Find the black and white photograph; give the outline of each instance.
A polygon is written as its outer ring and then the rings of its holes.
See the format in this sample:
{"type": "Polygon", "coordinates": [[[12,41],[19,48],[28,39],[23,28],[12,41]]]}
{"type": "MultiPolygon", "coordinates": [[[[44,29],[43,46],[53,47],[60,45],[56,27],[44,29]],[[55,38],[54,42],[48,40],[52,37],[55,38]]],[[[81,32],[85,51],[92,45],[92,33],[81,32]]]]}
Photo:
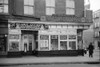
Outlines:
{"type": "Polygon", "coordinates": [[[0,0],[0,67],[100,67],[100,0],[0,0]]]}

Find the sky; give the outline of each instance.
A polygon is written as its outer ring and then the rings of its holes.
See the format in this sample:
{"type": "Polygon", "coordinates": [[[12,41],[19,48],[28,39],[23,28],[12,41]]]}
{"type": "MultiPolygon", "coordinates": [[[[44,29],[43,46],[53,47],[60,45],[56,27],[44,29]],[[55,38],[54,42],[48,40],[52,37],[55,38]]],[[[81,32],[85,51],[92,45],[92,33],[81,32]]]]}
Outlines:
{"type": "Polygon", "coordinates": [[[95,11],[99,9],[100,9],[100,0],[90,0],[90,6],[91,4],[90,9],[94,11],[95,11]]]}

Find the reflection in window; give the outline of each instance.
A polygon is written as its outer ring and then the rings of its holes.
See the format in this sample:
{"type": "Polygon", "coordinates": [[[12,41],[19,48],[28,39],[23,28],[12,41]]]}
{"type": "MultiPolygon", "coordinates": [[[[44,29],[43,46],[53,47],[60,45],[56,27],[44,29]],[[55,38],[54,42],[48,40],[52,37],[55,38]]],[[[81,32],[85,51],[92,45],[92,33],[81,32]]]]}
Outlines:
{"type": "Polygon", "coordinates": [[[60,50],[67,50],[67,41],[60,41],[60,50]]]}
{"type": "Polygon", "coordinates": [[[34,13],[34,0],[24,0],[24,14],[33,15],[34,13]]]}
{"type": "Polygon", "coordinates": [[[50,15],[55,14],[55,0],[46,0],[46,15],[50,15]]]}
{"type": "Polygon", "coordinates": [[[51,35],[51,50],[58,50],[58,36],[56,35],[51,35]]]}
{"type": "Polygon", "coordinates": [[[8,0],[0,0],[0,13],[8,13],[8,0]]]}
{"type": "Polygon", "coordinates": [[[69,50],[76,50],[76,42],[74,41],[70,41],[69,44],[69,50]]]}
{"type": "Polygon", "coordinates": [[[75,13],[75,4],[74,0],[66,0],[66,14],[69,15],[74,15],[75,13]]]}

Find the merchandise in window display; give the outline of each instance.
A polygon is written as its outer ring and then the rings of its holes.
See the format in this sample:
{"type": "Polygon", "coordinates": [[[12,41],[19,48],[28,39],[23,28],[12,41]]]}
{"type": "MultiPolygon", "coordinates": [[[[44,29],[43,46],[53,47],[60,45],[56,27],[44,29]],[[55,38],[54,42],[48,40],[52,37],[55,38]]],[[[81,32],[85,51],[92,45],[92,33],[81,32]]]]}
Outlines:
{"type": "Polygon", "coordinates": [[[19,51],[19,42],[11,42],[9,47],[9,51],[19,51]]]}
{"type": "Polygon", "coordinates": [[[74,41],[70,41],[69,44],[69,50],[76,50],[76,42],[74,41]]]}
{"type": "Polygon", "coordinates": [[[60,35],[60,40],[67,40],[67,35],[60,35]]]}
{"type": "Polygon", "coordinates": [[[49,50],[49,36],[47,35],[41,35],[40,38],[40,50],[49,50]]]}
{"type": "Polygon", "coordinates": [[[51,38],[51,50],[58,50],[58,36],[56,35],[52,35],[51,38]]]}
{"type": "Polygon", "coordinates": [[[67,41],[60,41],[60,50],[67,50],[67,41]]]}

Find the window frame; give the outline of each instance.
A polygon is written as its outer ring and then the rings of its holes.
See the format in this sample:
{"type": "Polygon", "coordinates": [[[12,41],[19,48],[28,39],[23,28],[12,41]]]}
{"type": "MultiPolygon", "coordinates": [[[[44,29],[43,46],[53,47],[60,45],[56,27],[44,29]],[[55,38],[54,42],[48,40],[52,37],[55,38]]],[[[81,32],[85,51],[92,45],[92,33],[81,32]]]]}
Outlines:
{"type": "Polygon", "coordinates": [[[34,15],[34,7],[35,5],[34,5],[34,0],[24,0],[24,15],[34,15]],[[30,12],[30,9],[32,8],[32,11],[30,12]],[[32,4],[31,1],[33,2],[32,4]],[[27,3],[25,1],[27,1],[27,3]],[[27,9],[25,7],[27,7],[27,9]],[[26,3],[26,4],[25,3],[26,3]],[[27,10],[27,11],[26,11],[27,10]]]}
{"type": "Polygon", "coordinates": [[[46,15],[50,15],[55,14],[55,0],[45,0],[46,7],[46,11],[45,9],[46,12],[46,15]],[[52,3],[53,3],[53,4],[52,5],[52,3]],[[48,6],[48,4],[49,4],[49,5],[48,6]]]}
{"type": "Polygon", "coordinates": [[[0,6],[2,11],[0,11],[0,13],[9,13],[8,3],[9,5],[8,0],[2,0],[2,3],[1,1],[0,6]],[[7,6],[7,8],[4,7],[7,6]],[[7,10],[6,11],[6,9],[7,9],[7,10]]]}
{"type": "Polygon", "coordinates": [[[67,0],[66,1],[66,14],[69,15],[75,15],[75,0],[67,0]],[[70,3],[71,4],[67,3],[67,2],[69,1],[70,3]],[[68,11],[67,12],[67,10],[68,10],[68,11]],[[73,12],[72,13],[72,11],[73,11],[73,12]]]}

